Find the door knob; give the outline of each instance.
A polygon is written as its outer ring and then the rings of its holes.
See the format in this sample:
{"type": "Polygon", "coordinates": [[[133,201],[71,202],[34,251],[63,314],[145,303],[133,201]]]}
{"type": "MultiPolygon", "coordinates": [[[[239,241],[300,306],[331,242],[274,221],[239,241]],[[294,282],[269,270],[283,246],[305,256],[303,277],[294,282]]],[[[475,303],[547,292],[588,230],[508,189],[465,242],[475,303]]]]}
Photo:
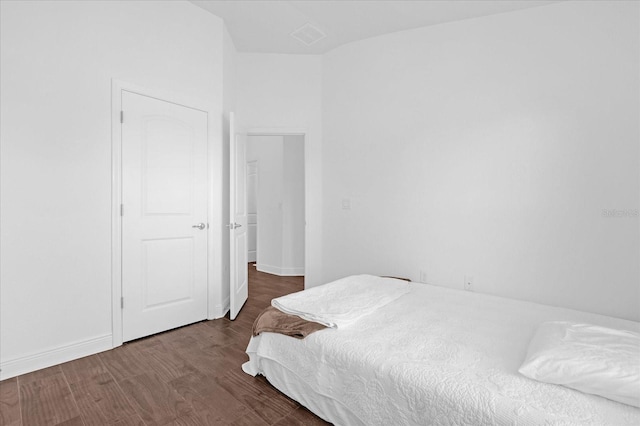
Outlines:
{"type": "Polygon", "coordinates": [[[236,223],[232,223],[227,225],[226,226],[231,230],[241,227],[242,225],[236,223]]]}
{"type": "Polygon", "coordinates": [[[197,228],[201,230],[205,229],[206,225],[205,223],[198,223],[200,224],[192,225],[192,228],[197,228]]]}

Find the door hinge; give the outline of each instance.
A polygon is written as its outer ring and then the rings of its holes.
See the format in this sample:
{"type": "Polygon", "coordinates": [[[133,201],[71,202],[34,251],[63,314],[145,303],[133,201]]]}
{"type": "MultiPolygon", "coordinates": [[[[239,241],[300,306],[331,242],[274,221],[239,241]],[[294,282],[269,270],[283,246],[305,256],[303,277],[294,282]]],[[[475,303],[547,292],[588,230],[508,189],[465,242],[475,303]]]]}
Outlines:
{"type": "Polygon", "coordinates": [[[124,121],[124,113],[121,109],[120,114],[120,122],[123,123],[124,121]]]}
{"type": "Polygon", "coordinates": [[[120,209],[120,215],[123,216],[124,216],[124,208],[123,204],[121,204],[120,209]]]}
{"type": "Polygon", "coordinates": [[[121,297],[121,309],[125,308],[124,307],[124,297],[121,297]]]}

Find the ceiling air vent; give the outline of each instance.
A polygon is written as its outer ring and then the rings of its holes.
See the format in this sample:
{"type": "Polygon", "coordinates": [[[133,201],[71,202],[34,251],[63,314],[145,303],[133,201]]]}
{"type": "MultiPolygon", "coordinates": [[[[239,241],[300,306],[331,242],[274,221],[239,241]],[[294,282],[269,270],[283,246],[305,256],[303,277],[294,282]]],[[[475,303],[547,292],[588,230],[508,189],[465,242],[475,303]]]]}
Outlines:
{"type": "Polygon", "coordinates": [[[290,35],[304,44],[308,46],[313,44],[326,37],[326,34],[319,29],[315,27],[309,23],[306,24],[292,32],[290,35]]]}

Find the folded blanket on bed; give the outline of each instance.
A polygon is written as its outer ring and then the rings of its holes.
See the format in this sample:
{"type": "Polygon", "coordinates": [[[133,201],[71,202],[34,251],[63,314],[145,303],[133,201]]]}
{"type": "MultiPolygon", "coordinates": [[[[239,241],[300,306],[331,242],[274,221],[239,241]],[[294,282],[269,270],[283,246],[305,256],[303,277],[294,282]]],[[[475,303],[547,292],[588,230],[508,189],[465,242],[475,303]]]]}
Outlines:
{"type": "Polygon", "coordinates": [[[344,327],[384,306],[409,292],[410,284],[404,280],[367,275],[357,275],[344,278],[327,284],[277,298],[272,300],[272,306],[285,313],[290,314],[334,328],[344,327]]]}
{"type": "Polygon", "coordinates": [[[254,322],[252,331],[254,337],[263,332],[270,332],[282,334],[296,338],[301,339],[316,331],[327,328],[326,326],[315,322],[305,320],[295,315],[287,314],[271,306],[261,312],[254,322]]]}

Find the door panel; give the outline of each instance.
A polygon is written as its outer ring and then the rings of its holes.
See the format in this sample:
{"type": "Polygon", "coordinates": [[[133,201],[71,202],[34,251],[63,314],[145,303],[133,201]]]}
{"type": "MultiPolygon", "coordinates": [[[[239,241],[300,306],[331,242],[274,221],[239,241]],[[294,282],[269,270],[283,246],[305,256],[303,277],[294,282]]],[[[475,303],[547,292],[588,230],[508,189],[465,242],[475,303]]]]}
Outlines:
{"type": "Polygon", "coordinates": [[[127,341],[205,319],[207,314],[207,231],[192,226],[207,222],[207,116],[205,112],[157,99],[123,91],[122,96],[124,119],[122,126],[122,163],[123,183],[122,252],[123,340],[127,341]]]}
{"type": "Polygon", "coordinates": [[[143,170],[142,183],[143,206],[145,215],[191,215],[195,207],[192,201],[194,188],[192,180],[195,172],[193,161],[195,137],[194,130],[184,123],[171,117],[149,117],[143,118],[144,134],[142,150],[143,160],[141,166],[143,170]]]}
{"type": "Polygon", "coordinates": [[[247,254],[247,223],[246,200],[246,136],[240,133],[236,133],[234,116],[231,112],[230,120],[230,218],[232,222],[229,226],[230,233],[230,319],[235,319],[248,297],[247,254]]]}
{"type": "Polygon", "coordinates": [[[193,238],[176,238],[172,239],[146,240],[142,242],[142,250],[143,275],[141,280],[143,295],[143,311],[191,299],[194,297],[193,267],[194,245],[193,238]],[[174,283],[188,283],[186,285],[179,286],[174,283]],[[171,259],[171,262],[166,262],[166,259],[171,259]]]}

